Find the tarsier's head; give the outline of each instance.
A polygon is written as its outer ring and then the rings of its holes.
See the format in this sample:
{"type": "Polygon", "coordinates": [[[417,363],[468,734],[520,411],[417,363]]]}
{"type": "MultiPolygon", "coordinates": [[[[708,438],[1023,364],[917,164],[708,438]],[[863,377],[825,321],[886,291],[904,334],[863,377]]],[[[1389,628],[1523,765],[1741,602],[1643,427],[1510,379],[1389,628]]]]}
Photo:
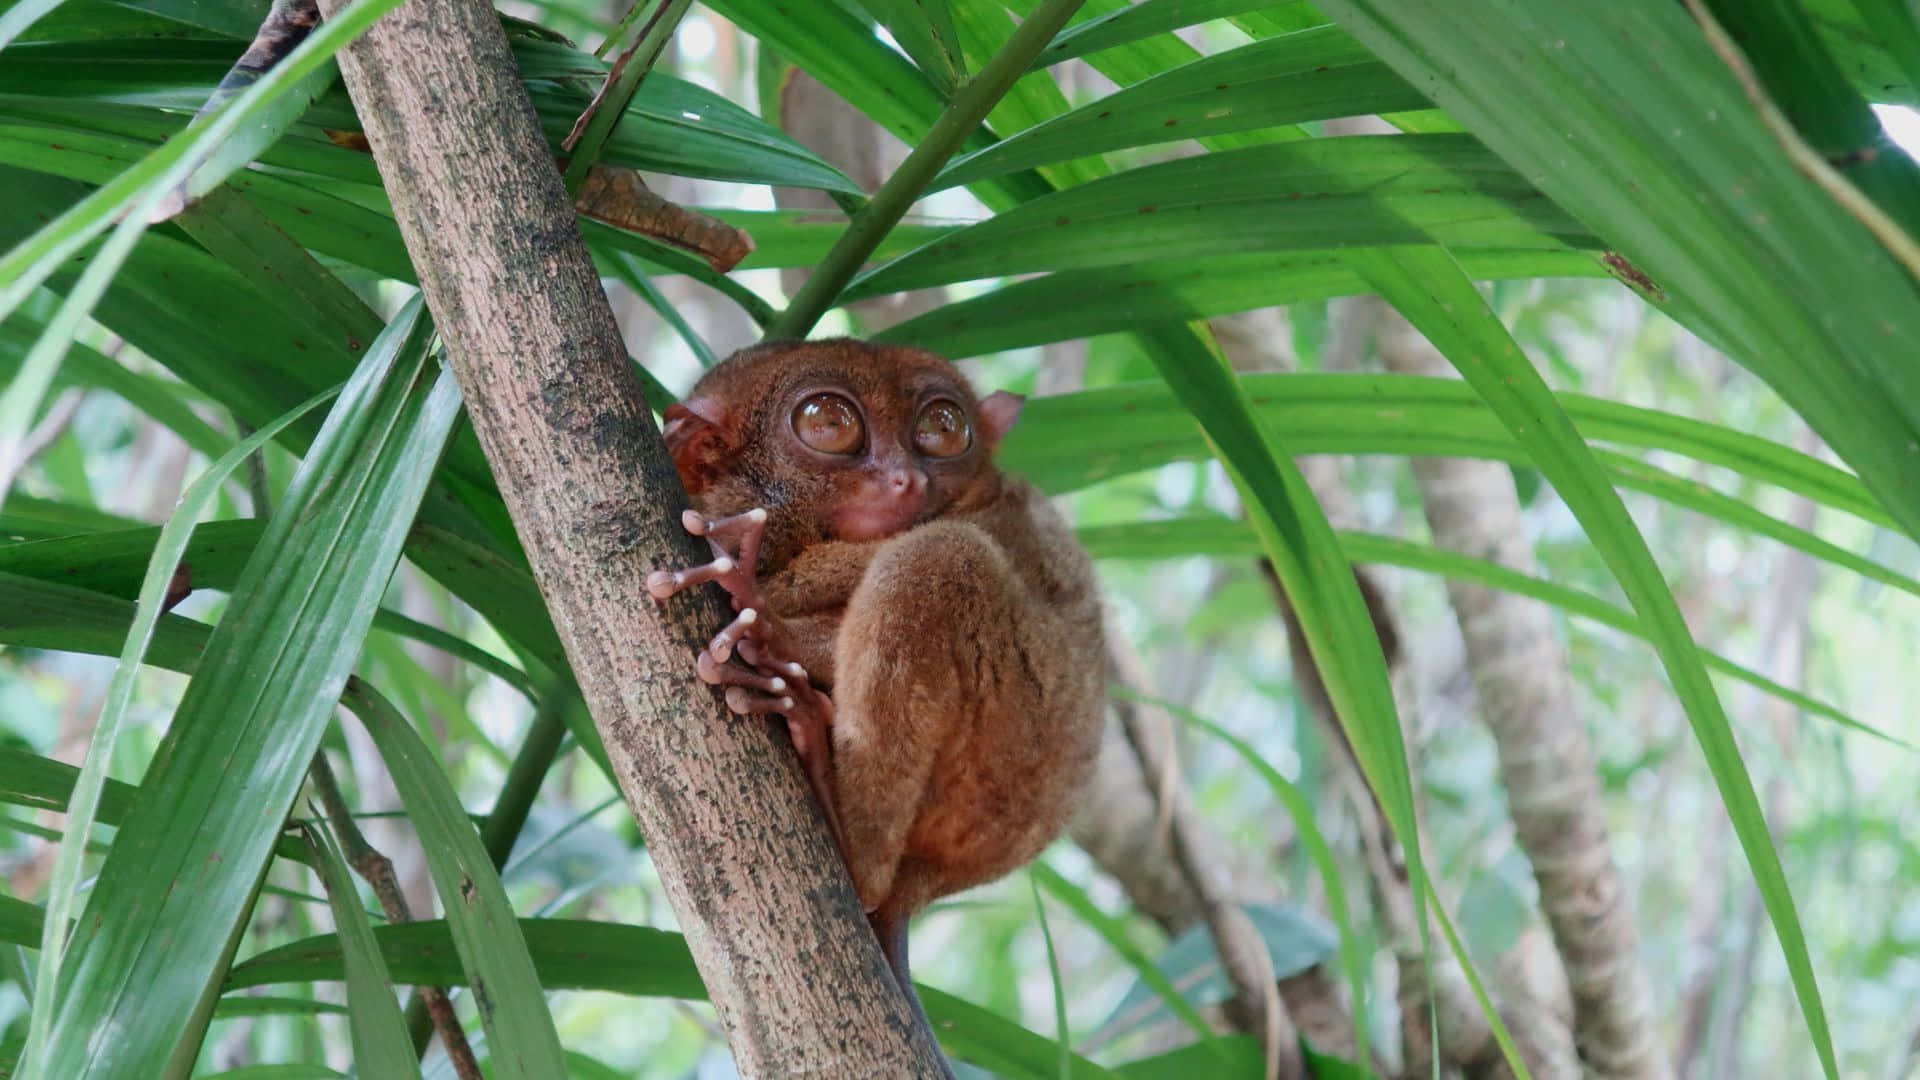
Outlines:
{"type": "MultiPolygon", "coordinates": [[[[764,505],[773,517],[768,540],[779,533],[787,554],[819,539],[872,540],[891,536],[937,516],[985,503],[1000,490],[990,455],[1017,418],[1022,399],[1001,391],[978,399],[963,376],[946,360],[920,349],[835,339],[759,345],[737,353],[705,375],[682,403],[667,409],[663,433],[679,474],[698,506],[709,513],[730,513],[764,505]]],[[[785,561],[780,552],[768,550],[769,561],[785,561]]]]}

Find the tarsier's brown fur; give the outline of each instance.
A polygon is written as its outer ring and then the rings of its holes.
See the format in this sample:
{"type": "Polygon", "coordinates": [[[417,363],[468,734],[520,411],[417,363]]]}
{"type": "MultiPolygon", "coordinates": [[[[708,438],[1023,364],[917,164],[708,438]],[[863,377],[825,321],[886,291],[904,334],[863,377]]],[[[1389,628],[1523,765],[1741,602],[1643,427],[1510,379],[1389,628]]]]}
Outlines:
{"type": "Polygon", "coordinates": [[[667,440],[698,511],[711,519],[763,507],[768,513],[758,564],[760,601],[773,618],[758,627],[832,699],[830,788],[853,881],[903,981],[905,919],[935,899],[999,877],[1032,858],[1061,831],[1092,769],[1105,701],[1101,613],[1092,568],[1065,521],[1030,484],[1000,472],[989,455],[1018,412],[1018,398],[998,394],[982,402],[950,363],[918,349],[837,340],[757,346],[737,354],[705,376],[667,416],[667,440]],[[809,451],[790,427],[796,404],[821,387],[858,402],[870,446],[864,454],[830,460],[809,451]],[[972,425],[972,446],[944,461],[916,453],[912,432],[917,412],[935,397],[958,403],[972,425]],[[915,469],[926,481],[925,501],[899,526],[866,518],[883,473],[897,477],[915,469]]]}

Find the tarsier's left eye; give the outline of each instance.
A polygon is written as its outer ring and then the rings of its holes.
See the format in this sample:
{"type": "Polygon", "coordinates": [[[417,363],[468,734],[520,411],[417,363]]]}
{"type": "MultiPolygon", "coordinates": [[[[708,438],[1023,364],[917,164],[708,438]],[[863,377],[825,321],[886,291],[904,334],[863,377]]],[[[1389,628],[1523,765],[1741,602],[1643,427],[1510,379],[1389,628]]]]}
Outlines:
{"type": "Polygon", "coordinates": [[[858,409],[844,396],[829,391],[811,395],[796,407],[791,420],[792,429],[806,445],[819,452],[835,455],[848,455],[858,452],[864,444],[864,426],[858,409]]]}
{"type": "Polygon", "coordinates": [[[966,413],[956,402],[940,398],[924,406],[915,422],[913,437],[918,450],[932,457],[943,458],[956,456],[966,451],[971,445],[971,431],[966,413]]]}

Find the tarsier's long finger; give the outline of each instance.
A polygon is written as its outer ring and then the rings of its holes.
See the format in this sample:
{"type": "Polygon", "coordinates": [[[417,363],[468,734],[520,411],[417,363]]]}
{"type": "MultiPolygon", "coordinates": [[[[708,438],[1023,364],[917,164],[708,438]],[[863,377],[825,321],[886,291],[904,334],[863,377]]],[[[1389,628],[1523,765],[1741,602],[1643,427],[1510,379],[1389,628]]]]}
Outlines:
{"type": "Polygon", "coordinates": [[[742,640],[760,619],[756,609],[750,607],[741,610],[735,618],[713,638],[708,647],[716,661],[724,661],[731,655],[736,644],[742,640]]]}
{"type": "Polygon", "coordinates": [[[728,517],[707,519],[689,510],[683,517],[683,523],[691,533],[721,540],[735,539],[744,541],[751,537],[756,543],[768,519],[768,512],[763,508],[756,508],[728,517]]]}
{"type": "Polygon", "coordinates": [[[646,580],[647,589],[656,599],[666,599],[689,587],[718,579],[732,573],[737,563],[729,556],[719,555],[711,562],[690,567],[677,571],[655,571],[650,573],[646,580]]]}
{"type": "Polygon", "coordinates": [[[742,686],[776,697],[784,696],[790,693],[791,685],[785,678],[725,663],[715,659],[710,651],[704,650],[697,657],[696,670],[699,677],[709,685],[742,686]]]}
{"type": "Polygon", "coordinates": [[[724,694],[728,709],[738,715],[782,713],[794,708],[793,697],[760,693],[743,686],[729,686],[724,694]]]}
{"type": "Polygon", "coordinates": [[[799,683],[805,683],[809,677],[803,666],[796,662],[773,660],[759,642],[749,638],[740,641],[735,650],[743,661],[762,671],[776,672],[799,683]]]}

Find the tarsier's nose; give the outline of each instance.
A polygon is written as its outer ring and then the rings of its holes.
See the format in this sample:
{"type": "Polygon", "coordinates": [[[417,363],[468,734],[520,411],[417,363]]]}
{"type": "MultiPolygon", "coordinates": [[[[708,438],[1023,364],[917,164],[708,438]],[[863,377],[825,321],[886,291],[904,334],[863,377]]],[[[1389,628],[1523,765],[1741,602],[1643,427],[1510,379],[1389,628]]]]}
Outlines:
{"type": "Polygon", "coordinates": [[[888,471],[886,481],[890,492],[898,496],[910,496],[922,494],[927,486],[927,476],[918,469],[907,467],[897,467],[888,471]]]}

